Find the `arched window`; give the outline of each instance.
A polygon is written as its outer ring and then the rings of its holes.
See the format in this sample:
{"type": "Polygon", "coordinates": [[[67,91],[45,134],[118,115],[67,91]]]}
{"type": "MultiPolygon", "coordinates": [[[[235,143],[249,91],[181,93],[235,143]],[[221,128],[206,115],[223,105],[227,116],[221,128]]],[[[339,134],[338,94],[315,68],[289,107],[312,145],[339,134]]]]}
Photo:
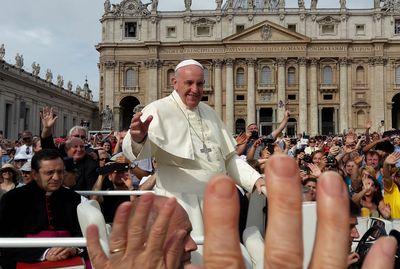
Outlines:
{"type": "Polygon", "coordinates": [[[364,128],[366,119],[365,114],[363,110],[361,110],[357,112],[357,127],[360,128],[364,128]]]}
{"type": "Polygon", "coordinates": [[[206,68],[204,68],[204,76],[205,86],[209,86],[210,85],[209,80],[210,80],[209,77],[209,70],[206,68]]]}
{"type": "Polygon", "coordinates": [[[400,84],[400,66],[398,66],[396,67],[395,76],[395,80],[396,84],[400,84]]]}
{"type": "Polygon", "coordinates": [[[167,84],[168,86],[172,86],[172,79],[174,75],[175,74],[174,69],[169,69],[167,72],[167,84]]]}
{"type": "Polygon", "coordinates": [[[245,81],[244,68],[240,67],[238,69],[237,67],[236,74],[236,86],[243,86],[245,85],[245,81]]]}
{"type": "Polygon", "coordinates": [[[261,85],[265,85],[272,84],[272,73],[270,67],[267,66],[263,66],[261,70],[261,85]]]}
{"type": "Polygon", "coordinates": [[[289,67],[288,70],[288,75],[287,77],[288,85],[295,85],[296,83],[296,71],[295,67],[289,67]]]}
{"type": "Polygon", "coordinates": [[[360,66],[358,66],[356,70],[356,83],[359,84],[364,84],[365,82],[365,76],[364,67],[360,66]]]}
{"type": "Polygon", "coordinates": [[[325,66],[323,69],[323,83],[326,84],[333,84],[333,74],[332,67],[328,66],[325,66]]]}
{"type": "Polygon", "coordinates": [[[139,84],[138,83],[137,71],[130,69],[128,69],[125,74],[125,87],[135,87],[139,84]]]}

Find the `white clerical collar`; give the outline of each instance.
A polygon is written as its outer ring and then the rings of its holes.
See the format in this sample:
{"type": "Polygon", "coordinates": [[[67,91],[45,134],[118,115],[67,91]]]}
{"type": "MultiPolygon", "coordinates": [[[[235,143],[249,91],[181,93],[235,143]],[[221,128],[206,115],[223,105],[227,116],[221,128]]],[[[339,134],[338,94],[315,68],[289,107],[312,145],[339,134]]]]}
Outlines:
{"type": "Polygon", "coordinates": [[[183,111],[189,110],[193,112],[197,112],[198,110],[198,105],[196,108],[192,109],[188,108],[183,102],[180,96],[175,89],[172,93],[172,95],[175,100],[180,107],[183,111]]]}

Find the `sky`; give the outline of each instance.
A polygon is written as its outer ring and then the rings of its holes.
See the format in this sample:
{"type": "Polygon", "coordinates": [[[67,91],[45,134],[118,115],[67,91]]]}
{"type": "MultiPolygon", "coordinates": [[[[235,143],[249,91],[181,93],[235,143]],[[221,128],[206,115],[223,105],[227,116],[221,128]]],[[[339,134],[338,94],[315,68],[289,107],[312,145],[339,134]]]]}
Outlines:
{"type": "MultiPolygon", "coordinates": [[[[31,65],[33,61],[40,64],[41,68],[40,75],[43,79],[47,68],[52,70],[54,83],[58,74],[63,76],[65,86],[70,79],[75,90],[76,85],[83,86],[86,76],[93,92],[94,100],[98,100],[99,88],[99,75],[97,65],[99,61],[99,55],[94,46],[101,41],[101,25],[99,21],[103,13],[103,0],[15,0],[13,1],[2,1],[0,8],[0,44],[5,44],[6,51],[5,60],[14,65],[16,53],[23,54],[25,71],[31,72],[31,65]]],[[[184,0],[159,0],[158,10],[184,10],[184,0]]],[[[201,9],[215,9],[215,0],[192,0],[192,10],[201,9]]],[[[372,6],[373,0],[347,0],[347,8],[368,8],[372,6]]],[[[319,0],[318,7],[339,7],[339,0],[319,0]]],[[[297,0],[286,0],[286,7],[297,7],[297,0]]],[[[308,8],[310,0],[305,0],[306,6],[308,8]]],[[[111,0],[111,3],[119,3],[119,0],[111,0]]],[[[142,0],[144,4],[152,0],[142,0]]]]}

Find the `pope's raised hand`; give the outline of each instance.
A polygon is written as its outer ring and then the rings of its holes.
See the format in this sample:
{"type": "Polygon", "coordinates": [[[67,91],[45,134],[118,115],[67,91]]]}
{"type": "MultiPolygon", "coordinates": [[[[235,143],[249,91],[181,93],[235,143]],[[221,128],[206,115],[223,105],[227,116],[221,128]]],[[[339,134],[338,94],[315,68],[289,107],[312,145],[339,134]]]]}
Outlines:
{"type": "Polygon", "coordinates": [[[143,123],[140,118],[142,116],[142,112],[137,112],[133,117],[131,121],[130,130],[131,137],[135,142],[140,143],[145,139],[148,133],[148,129],[151,122],[153,118],[152,116],[148,116],[146,120],[143,123]]]}

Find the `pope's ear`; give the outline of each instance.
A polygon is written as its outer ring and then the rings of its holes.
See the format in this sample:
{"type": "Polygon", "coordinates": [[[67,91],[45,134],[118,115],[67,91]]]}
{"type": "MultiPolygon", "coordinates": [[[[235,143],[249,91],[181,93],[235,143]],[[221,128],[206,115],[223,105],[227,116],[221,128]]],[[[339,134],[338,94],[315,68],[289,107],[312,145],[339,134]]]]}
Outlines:
{"type": "Polygon", "coordinates": [[[175,90],[176,87],[174,86],[176,85],[177,81],[176,76],[172,76],[171,79],[171,85],[173,85],[175,90]]]}

